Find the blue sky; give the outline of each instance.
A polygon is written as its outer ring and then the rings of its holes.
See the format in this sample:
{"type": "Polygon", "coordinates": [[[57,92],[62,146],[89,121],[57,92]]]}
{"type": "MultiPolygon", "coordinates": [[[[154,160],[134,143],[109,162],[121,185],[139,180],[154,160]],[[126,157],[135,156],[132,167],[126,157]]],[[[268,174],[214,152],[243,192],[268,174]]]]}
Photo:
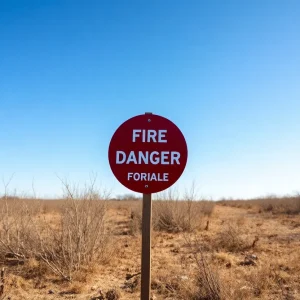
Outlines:
{"type": "Polygon", "coordinates": [[[109,167],[107,153],[110,139],[117,127],[130,117],[149,111],[171,119],[182,130],[188,143],[189,157],[186,170],[176,185],[181,191],[195,181],[200,196],[207,197],[251,197],[269,194],[290,194],[300,190],[299,172],[300,166],[300,5],[298,1],[65,1],[12,1],[0,1],[0,176],[6,180],[15,173],[10,189],[30,194],[32,179],[39,197],[52,197],[61,195],[61,184],[56,175],[74,182],[85,183],[91,172],[98,173],[98,183],[112,190],[113,195],[131,192],[116,181],[109,167]]]}

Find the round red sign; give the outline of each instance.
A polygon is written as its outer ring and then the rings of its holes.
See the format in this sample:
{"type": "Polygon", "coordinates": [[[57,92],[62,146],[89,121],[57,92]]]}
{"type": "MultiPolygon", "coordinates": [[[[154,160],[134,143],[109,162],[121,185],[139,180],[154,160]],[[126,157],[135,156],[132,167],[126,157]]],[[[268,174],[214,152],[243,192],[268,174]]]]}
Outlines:
{"type": "Polygon", "coordinates": [[[182,133],[174,123],[163,117],[152,114],[145,114],[133,117],[122,124],[115,132],[110,142],[108,154],[110,166],[115,176],[121,184],[133,191],[147,194],[159,192],[168,188],[176,182],[184,171],[186,165],[188,153],[186,141],[182,133]]]}

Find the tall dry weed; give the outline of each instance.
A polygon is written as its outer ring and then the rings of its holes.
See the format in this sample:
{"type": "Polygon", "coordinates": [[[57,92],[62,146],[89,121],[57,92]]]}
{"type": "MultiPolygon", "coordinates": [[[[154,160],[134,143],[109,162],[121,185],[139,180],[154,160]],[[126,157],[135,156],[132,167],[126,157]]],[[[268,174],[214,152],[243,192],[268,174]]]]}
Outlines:
{"type": "Polygon", "coordinates": [[[207,255],[204,251],[202,246],[202,242],[196,237],[192,240],[190,234],[185,236],[186,243],[192,254],[194,261],[196,265],[195,281],[194,287],[188,291],[188,299],[197,300],[219,300],[224,299],[222,288],[219,276],[217,270],[213,268],[209,262],[208,263],[207,255]]]}
{"type": "Polygon", "coordinates": [[[213,210],[214,206],[214,202],[210,201],[197,201],[195,191],[193,185],[190,190],[185,193],[183,199],[180,200],[179,193],[171,189],[166,193],[160,194],[158,200],[154,201],[153,206],[153,225],[155,230],[162,231],[173,232],[188,231],[192,231],[200,227],[203,223],[204,217],[209,217],[213,210]]]}
{"type": "Polygon", "coordinates": [[[63,206],[56,214],[46,215],[41,213],[41,206],[35,205],[27,203],[27,200],[7,200],[7,198],[1,200],[0,239],[0,255],[2,259],[11,261],[16,260],[24,263],[25,260],[35,259],[45,265],[54,273],[67,280],[72,280],[75,273],[87,268],[95,263],[103,263],[107,262],[113,253],[111,252],[114,247],[110,247],[111,243],[111,236],[105,225],[106,209],[105,199],[99,193],[95,188],[95,181],[92,181],[90,186],[86,186],[83,190],[79,191],[72,187],[67,183],[63,181],[63,186],[65,190],[65,198],[63,206]]]}
{"type": "MultiPolygon", "coordinates": [[[[185,193],[183,198],[181,200],[178,192],[173,189],[169,189],[167,192],[159,194],[153,201],[152,206],[153,207],[152,218],[153,229],[157,231],[176,232],[189,232],[199,228],[208,217],[212,214],[215,204],[213,201],[197,201],[193,186],[189,191],[185,193]]],[[[138,204],[131,208],[131,213],[130,232],[134,235],[140,232],[142,221],[142,209],[141,200],[138,204]]]]}
{"type": "Polygon", "coordinates": [[[223,249],[230,252],[236,252],[241,251],[245,249],[251,245],[250,242],[243,234],[237,223],[229,223],[224,225],[222,229],[219,233],[215,240],[215,245],[216,249],[223,249]]]}

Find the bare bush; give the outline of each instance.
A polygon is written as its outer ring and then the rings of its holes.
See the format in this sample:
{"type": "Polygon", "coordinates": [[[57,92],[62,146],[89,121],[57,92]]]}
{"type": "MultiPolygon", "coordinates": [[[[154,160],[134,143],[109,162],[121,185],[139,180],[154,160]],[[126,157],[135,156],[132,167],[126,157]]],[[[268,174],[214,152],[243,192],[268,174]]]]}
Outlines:
{"type": "Polygon", "coordinates": [[[154,201],[153,206],[153,225],[155,230],[171,232],[192,231],[200,227],[202,223],[205,216],[210,216],[213,210],[214,206],[214,202],[210,201],[196,201],[196,197],[193,186],[190,191],[185,193],[183,200],[179,200],[179,194],[170,189],[169,191],[161,196],[159,200],[154,201]]]}
{"type": "Polygon", "coordinates": [[[72,280],[73,274],[90,266],[96,261],[99,263],[103,263],[107,261],[112,253],[110,251],[109,232],[107,232],[105,225],[106,205],[104,200],[95,189],[95,181],[92,181],[90,186],[85,188],[82,192],[70,187],[67,183],[63,183],[65,190],[65,199],[62,209],[56,214],[40,216],[37,209],[41,206],[34,207],[31,202],[29,206],[25,200],[19,200],[13,201],[3,200],[1,207],[0,234],[0,255],[5,259],[24,261],[33,258],[41,262],[57,275],[67,280],[72,280]]]}
{"type": "Polygon", "coordinates": [[[218,248],[224,249],[231,252],[241,251],[250,246],[250,245],[243,236],[237,224],[228,224],[223,227],[223,229],[218,235],[215,241],[215,246],[218,248]]]}
{"type": "MultiPolygon", "coordinates": [[[[37,246],[39,237],[36,231],[36,226],[39,221],[34,219],[38,213],[37,208],[34,204],[29,208],[25,200],[13,199],[8,200],[6,199],[1,200],[0,223],[0,255],[19,260],[23,260],[32,256],[32,249],[37,246]]],[[[44,228],[41,225],[40,229],[42,233],[44,228]]]]}
{"type": "Polygon", "coordinates": [[[213,270],[205,256],[204,252],[202,248],[201,243],[196,237],[192,243],[190,238],[186,236],[187,245],[190,249],[194,258],[196,265],[196,270],[195,287],[189,291],[189,299],[196,300],[219,300],[223,299],[222,294],[220,281],[216,270],[213,270]]]}
{"type": "Polygon", "coordinates": [[[129,229],[129,233],[132,235],[136,235],[140,233],[142,228],[142,205],[141,200],[138,204],[131,208],[130,220],[129,229]]]}
{"type": "Polygon", "coordinates": [[[278,197],[268,198],[258,199],[256,200],[259,207],[262,211],[267,212],[271,212],[275,214],[296,214],[300,213],[300,194],[297,195],[292,197],[276,198],[278,197]]]}
{"type": "Polygon", "coordinates": [[[198,269],[197,270],[197,277],[196,275],[197,286],[198,290],[197,290],[195,295],[193,298],[196,300],[206,299],[209,300],[219,300],[221,299],[221,295],[219,281],[215,273],[212,271],[204,257],[202,252],[200,252],[200,256],[196,256],[195,258],[197,265],[198,269]]]}
{"type": "MultiPolygon", "coordinates": [[[[208,217],[212,214],[215,204],[213,201],[197,201],[193,186],[190,191],[186,192],[183,199],[180,199],[177,191],[170,189],[167,192],[159,194],[153,202],[153,213],[152,217],[153,229],[157,231],[177,232],[186,231],[192,231],[198,228],[202,225],[204,218],[208,217]]],[[[139,232],[140,232],[142,224],[142,207],[141,201],[132,206],[131,211],[130,231],[133,236],[139,232]]]]}

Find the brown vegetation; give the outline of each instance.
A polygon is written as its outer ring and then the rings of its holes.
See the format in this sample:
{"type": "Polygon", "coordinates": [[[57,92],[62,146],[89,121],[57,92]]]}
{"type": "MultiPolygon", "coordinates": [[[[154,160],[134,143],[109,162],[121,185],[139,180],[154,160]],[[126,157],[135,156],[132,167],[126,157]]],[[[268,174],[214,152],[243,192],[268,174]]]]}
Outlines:
{"type": "MultiPolygon", "coordinates": [[[[170,194],[161,195],[153,201],[152,272],[152,292],[156,299],[200,300],[255,299],[300,299],[300,250],[300,216],[297,212],[298,196],[281,199],[277,198],[258,199],[246,201],[196,201],[196,197],[191,192],[181,200],[170,194]]],[[[5,277],[1,280],[4,300],[13,295],[13,299],[66,299],[72,295],[72,299],[139,299],[140,280],[141,210],[141,201],[136,199],[120,200],[109,200],[92,186],[80,191],[64,183],[65,193],[64,200],[40,200],[4,196],[0,201],[0,268],[5,267],[5,277]]]]}
{"type": "Polygon", "coordinates": [[[255,209],[259,212],[269,212],[273,214],[300,214],[300,194],[293,196],[279,197],[273,196],[269,196],[248,200],[222,200],[217,203],[225,206],[229,206],[241,208],[250,209],[250,208],[255,209]]]}
{"type": "Polygon", "coordinates": [[[90,270],[90,268],[96,261],[99,263],[107,261],[111,251],[109,234],[104,226],[106,211],[106,204],[93,189],[93,185],[79,194],[75,190],[71,190],[69,185],[65,184],[66,194],[65,200],[59,202],[55,212],[45,213],[45,203],[40,200],[30,200],[4,197],[1,201],[0,220],[0,258],[7,263],[16,265],[25,264],[30,261],[35,261],[39,269],[47,268],[55,274],[65,280],[71,281],[74,275],[81,273],[85,270],[90,270]]]}

